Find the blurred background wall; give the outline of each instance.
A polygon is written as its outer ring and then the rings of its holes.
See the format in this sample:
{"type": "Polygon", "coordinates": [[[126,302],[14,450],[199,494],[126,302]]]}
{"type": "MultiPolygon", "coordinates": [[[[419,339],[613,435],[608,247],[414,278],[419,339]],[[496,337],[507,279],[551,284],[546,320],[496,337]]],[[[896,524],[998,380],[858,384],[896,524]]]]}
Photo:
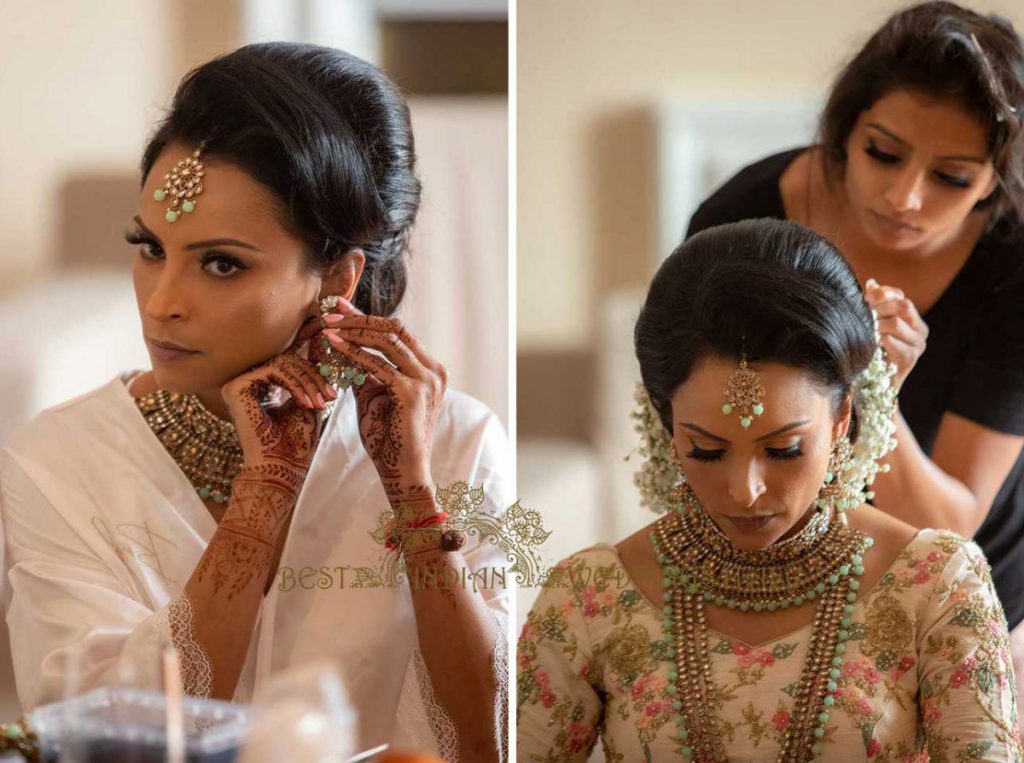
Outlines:
{"type": "MultiPolygon", "coordinates": [[[[637,462],[623,460],[638,443],[629,418],[638,370],[632,350],[632,329],[645,288],[659,262],[681,239],[698,200],[744,164],[777,151],[806,144],[833,76],[890,14],[911,4],[892,0],[701,0],[519,0],[517,8],[517,409],[519,496],[524,504],[541,511],[552,534],[540,552],[549,564],[599,540],[616,543],[656,518],[639,507],[631,477],[637,462]]],[[[967,2],[978,12],[998,12],[1024,31],[1024,5],[1018,0],[967,2]]],[[[522,589],[517,601],[520,625],[537,590],[522,589]]]]}
{"type": "MultiPolygon", "coordinates": [[[[128,368],[149,368],[130,278],[134,248],[124,244],[123,233],[138,203],[138,160],[146,137],[160,119],[180,78],[195,66],[246,43],[269,40],[306,41],[343,48],[381,65],[408,94],[425,194],[412,245],[410,289],[400,314],[449,371],[452,385],[488,403],[508,428],[508,205],[507,10],[505,0],[49,0],[42,2],[0,0],[0,102],[4,116],[0,125],[0,448],[9,432],[43,408],[88,391],[128,368]]],[[[0,721],[19,715],[13,691],[5,627],[0,632],[0,721]]]]}

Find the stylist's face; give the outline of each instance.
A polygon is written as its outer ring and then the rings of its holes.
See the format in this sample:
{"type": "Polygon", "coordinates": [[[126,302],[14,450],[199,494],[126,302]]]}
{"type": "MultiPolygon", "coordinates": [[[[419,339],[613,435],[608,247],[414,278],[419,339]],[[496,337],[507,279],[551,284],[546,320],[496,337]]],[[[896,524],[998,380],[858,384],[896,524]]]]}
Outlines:
{"type": "Polygon", "coordinates": [[[893,90],[860,114],[848,139],[845,184],[850,210],[869,238],[884,248],[905,251],[928,249],[955,236],[979,200],[986,198],[996,187],[995,171],[989,156],[987,129],[959,103],[949,100],[939,100],[911,90],[893,90]]]}

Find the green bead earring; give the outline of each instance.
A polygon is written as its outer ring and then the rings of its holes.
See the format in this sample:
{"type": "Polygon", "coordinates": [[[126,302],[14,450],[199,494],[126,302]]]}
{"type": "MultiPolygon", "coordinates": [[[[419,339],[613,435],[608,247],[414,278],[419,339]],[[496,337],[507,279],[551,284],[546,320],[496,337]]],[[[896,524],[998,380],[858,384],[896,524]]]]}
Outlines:
{"type": "MultiPolygon", "coordinates": [[[[326,338],[322,336],[319,339],[326,355],[325,359],[318,367],[319,372],[334,386],[340,389],[347,389],[352,386],[362,386],[365,382],[367,377],[366,372],[357,366],[347,364],[326,338]]],[[[320,306],[321,312],[324,316],[333,312],[338,305],[338,296],[332,295],[321,300],[320,306]]]]}

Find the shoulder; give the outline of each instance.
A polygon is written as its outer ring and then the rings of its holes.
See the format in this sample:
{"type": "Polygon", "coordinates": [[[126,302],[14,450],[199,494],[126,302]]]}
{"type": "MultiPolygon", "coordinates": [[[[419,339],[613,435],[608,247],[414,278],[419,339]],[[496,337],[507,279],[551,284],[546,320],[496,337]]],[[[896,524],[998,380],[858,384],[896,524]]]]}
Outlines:
{"type": "Polygon", "coordinates": [[[691,219],[687,237],[712,226],[759,217],[782,217],[784,213],[778,181],[785,170],[806,148],[801,147],[772,155],[744,167],[711,194],[698,208],[691,219]]]}
{"type": "Polygon", "coordinates": [[[614,577],[616,569],[621,567],[615,546],[601,542],[575,552],[557,562],[548,572],[544,580],[543,589],[548,595],[544,598],[569,599],[577,600],[582,591],[597,580],[614,577]]]}
{"type": "Polygon", "coordinates": [[[434,441],[435,449],[449,453],[457,451],[469,454],[475,454],[485,451],[495,458],[506,458],[508,446],[507,433],[499,418],[486,404],[464,392],[449,389],[445,393],[435,426],[434,441]]]}
{"type": "Polygon", "coordinates": [[[464,430],[490,426],[494,424],[501,425],[497,416],[485,403],[466,393],[455,389],[448,389],[445,393],[440,410],[439,423],[443,422],[448,427],[464,430]]]}
{"type": "Polygon", "coordinates": [[[105,424],[114,424],[118,409],[118,385],[123,389],[123,383],[119,376],[101,386],[41,411],[11,434],[4,445],[4,451],[25,456],[37,456],[67,452],[67,439],[78,434],[94,436],[103,429],[105,424]],[[58,442],[62,447],[54,447],[58,442]]]}

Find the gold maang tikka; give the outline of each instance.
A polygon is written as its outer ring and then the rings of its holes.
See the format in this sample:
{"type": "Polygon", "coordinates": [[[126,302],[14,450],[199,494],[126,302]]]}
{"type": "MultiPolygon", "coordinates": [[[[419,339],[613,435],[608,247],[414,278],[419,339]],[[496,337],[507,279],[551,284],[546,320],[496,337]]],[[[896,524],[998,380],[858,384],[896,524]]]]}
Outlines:
{"type": "Polygon", "coordinates": [[[727,415],[738,410],[740,417],[740,423],[743,428],[748,428],[751,424],[754,417],[762,415],[764,411],[763,399],[765,391],[757,374],[749,368],[745,353],[741,357],[739,367],[731,374],[728,385],[723,391],[727,401],[722,407],[722,412],[727,415]]]}
{"type": "Polygon", "coordinates": [[[165,213],[165,219],[172,224],[184,213],[194,212],[196,205],[196,199],[203,191],[204,166],[200,158],[207,143],[203,142],[187,157],[181,160],[168,172],[164,176],[164,185],[154,191],[153,197],[156,202],[163,202],[169,200],[169,205],[165,213]]]}

